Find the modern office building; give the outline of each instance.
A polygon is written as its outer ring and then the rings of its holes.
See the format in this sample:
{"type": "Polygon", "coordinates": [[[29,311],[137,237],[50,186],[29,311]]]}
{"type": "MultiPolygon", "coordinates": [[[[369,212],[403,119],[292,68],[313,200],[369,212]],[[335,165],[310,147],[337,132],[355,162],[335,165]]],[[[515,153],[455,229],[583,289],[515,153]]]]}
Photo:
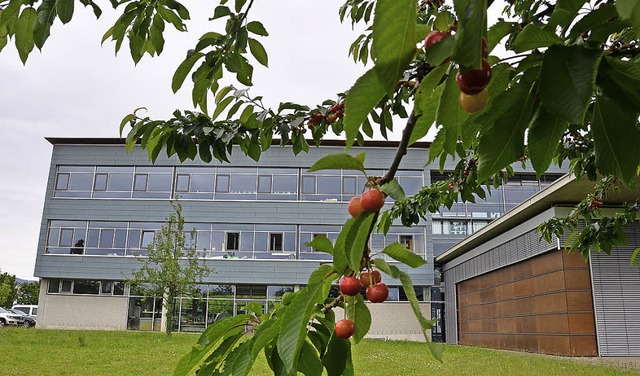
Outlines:
{"type": "MultiPolygon", "coordinates": [[[[304,245],[320,233],[334,240],[347,217],[347,202],[362,191],[365,181],[363,174],[351,171],[306,171],[315,161],[326,154],[345,151],[342,142],[330,142],[295,157],[290,148],[274,146],[263,154],[259,163],[245,156],[235,147],[230,163],[191,161],[180,163],[177,158],[159,157],[154,165],[148,160],[146,151],[139,148],[127,154],[122,139],[79,139],[47,138],[53,148],[34,275],[42,279],[38,326],[53,328],[75,328],[160,330],[162,312],[159,299],[145,299],[127,286],[124,280],[141,265],[135,256],[142,256],[171,211],[170,200],[180,198],[188,228],[195,228],[197,236],[191,240],[213,272],[199,287],[198,295],[179,298],[177,331],[200,331],[220,318],[240,312],[249,302],[261,302],[267,310],[284,293],[305,284],[311,271],[330,257],[304,245]]],[[[412,278],[425,315],[441,317],[443,304],[439,278],[434,275],[434,256],[483,227],[560,176],[563,172],[558,169],[539,180],[515,166],[517,174],[495,190],[486,202],[457,204],[410,228],[394,224],[387,235],[373,234],[370,245],[374,252],[393,242],[399,242],[428,261],[422,268],[406,270],[412,278]]],[[[371,306],[373,318],[371,337],[420,339],[421,332],[398,281],[385,280],[391,286],[389,302],[371,306]]],[[[415,193],[424,185],[444,177],[436,166],[426,165],[428,144],[414,144],[401,163],[397,176],[408,195],[415,193]]],[[[352,153],[366,152],[367,175],[383,175],[394,155],[397,142],[374,142],[353,148],[352,153]]],[[[444,340],[444,327],[437,326],[432,333],[435,340],[444,340]]]]}
{"type": "MultiPolygon", "coordinates": [[[[625,231],[629,243],[624,246],[615,246],[610,255],[591,251],[588,262],[578,253],[568,253],[564,251],[570,234],[553,239],[551,243],[541,240],[535,229],[541,223],[554,217],[565,217],[574,205],[593,189],[593,183],[584,178],[579,180],[567,174],[550,186],[437,257],[436,264],[443,273],[445,284],[447,342],[453,344],[475,345],[498,348],[574,356],[640,356],[640,269],[629,264],[635,248],[640,247],[640,225],[635,221],[625,231]]],[[[605,200],[603,209],[612,213],[624,202],[633,202],[640,198],[640,191],[620,191],[605,200]]]]}

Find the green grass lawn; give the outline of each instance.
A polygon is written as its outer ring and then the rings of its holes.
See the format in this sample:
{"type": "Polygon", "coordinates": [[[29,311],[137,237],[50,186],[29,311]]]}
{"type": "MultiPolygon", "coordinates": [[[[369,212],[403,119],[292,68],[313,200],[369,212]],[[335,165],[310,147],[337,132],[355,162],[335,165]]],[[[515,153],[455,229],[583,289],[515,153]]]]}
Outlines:
{"type": "MultiPolygon", "coordinates": [[[[179,358],[187,352],[197,339],[197,335],[175,334],[171,337],[156,333],[79,331],[2,328],[0,332],[0,375],[114,375],[170,375],[179,358]]],[[[357,375],[510,375],[616,375],[639,374],[637,370],[597,366],[540,355],[523,354],[449,345],[445,351],[444,363],[439,363],[431,357],[424,344],[407,342],[362,341],[354,350],[354,359],[357,375]]],[[[270,375],[269,370],[263,358],[252,370],[251,375],[270,375]]]]}

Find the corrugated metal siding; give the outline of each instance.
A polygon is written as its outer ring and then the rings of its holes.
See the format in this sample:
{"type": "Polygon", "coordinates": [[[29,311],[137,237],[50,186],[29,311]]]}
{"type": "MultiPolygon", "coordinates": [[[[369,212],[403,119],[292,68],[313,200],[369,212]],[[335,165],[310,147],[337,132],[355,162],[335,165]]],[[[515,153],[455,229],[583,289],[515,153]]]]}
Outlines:
{"type": "Polygon", "coordinates": [[[457,303],[456,285],[460,282],[477,276],[521,261],[535,256],[556,248],[556,241],[554,238],[550,244],[540,239],[539,234],[532,230],[495,247],[450,269],[444,271],[445,285],[445,302],[447,308],[445,310],[445,326],[447,330],[446,341],[451,344],[457,344],[458,333],[457,326],[457,303]]]}
{"type": "Polygon", "coordinates": [[[598,339],[599,352],[601,356],[640,356],[640,269],[636,267],[631,267],[629,263],[632,254],[635,248],[640,246],[640,225],[637,221],[627,229],[628,246],[622,247],[616,247],[610,255],[602,253],[592,253],[590,259],[591,264],[594,301],[598,339]]]}

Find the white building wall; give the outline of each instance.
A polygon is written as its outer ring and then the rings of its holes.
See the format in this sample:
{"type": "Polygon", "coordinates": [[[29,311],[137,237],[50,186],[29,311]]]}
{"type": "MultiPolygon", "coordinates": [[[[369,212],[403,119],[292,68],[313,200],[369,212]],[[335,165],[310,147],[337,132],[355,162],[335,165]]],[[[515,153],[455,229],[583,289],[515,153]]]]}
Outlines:
{"type": "Polygon", "coordinates": [[[46,294],[47,280],[43,278],[41,286],[39,305],[37,324],[38,328],[57,329],[87,329],[110,330],[126,330],[126,326],[128,302],[128,297],[124,296],[113,297],[105,296],[46,294]]]}

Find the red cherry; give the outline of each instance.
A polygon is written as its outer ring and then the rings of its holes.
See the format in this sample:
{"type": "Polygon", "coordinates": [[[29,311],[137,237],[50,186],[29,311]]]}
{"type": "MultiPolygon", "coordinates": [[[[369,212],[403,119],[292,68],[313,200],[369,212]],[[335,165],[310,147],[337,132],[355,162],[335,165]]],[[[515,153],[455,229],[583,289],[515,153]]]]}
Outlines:
{"type": "Polygon", "coordinates": [[[456,81],[459,88],[463,93],[470,95],[478,94],[479,93],[486,88],[491,78],[491,67],[487,60],[483,58],[482,63],[482,69],[469,71],[463,74],[462,75],[459,71],[456,76],[456,81]]]}
{"type": "Polygon", "coordinates": [[[383,193],[379,189],[373,188],[363,193],[360,200],[361,207],[368,212],[374,212],[380,210],[384,205],[385,198],[383,193]]]}
{"type": "Polygon", "coordinates": [[[354,296],[360,292],[361,288],[360,280],[354,277],[348,276],[344,276],[341,280],[339,286],[340,290],[343,295],[354,296]]]}
{"type": "Polygon", "coordinates": [[[343,339],[347,339],[351,337],[353,334],[355,330],[355,326],[353,322],[350,320],[344,319],[337,322],[335,328],[335,332],[336,336],[343,339]]]}
{"type": "Polygon", "coordinates": [[[449,37],[449,34],[439,31],[431,31],[426,37],[424,41],[424,46],[425,50],[429,48],[432,45],[439,42],[448,37],[449,37]]]}
{"type": "Polygon", "coordinates": [[[374,269],[370,272],[366,271],[361,273],[360,276],[360,281],[363,287],[370,287],[380,282],[381,280],[381,275],[379,271],[374,269]]]}
{"type": "Polygon", "coordinates": [[[383,283],[379,283],[371,287],[368,287],[366,291],[366,295],[368,299],[371,303],[379,303],[383,302],[387,299],[389,292],[387,285],[383,283]]]}
{"type": "Polygon", "coordinates": [[[351,215],[354,218],[358,217],[364,210],[361,205],[361,201],[360,197],[353,197],[349,202],[348,207],[348,211],[351,215]]]}

